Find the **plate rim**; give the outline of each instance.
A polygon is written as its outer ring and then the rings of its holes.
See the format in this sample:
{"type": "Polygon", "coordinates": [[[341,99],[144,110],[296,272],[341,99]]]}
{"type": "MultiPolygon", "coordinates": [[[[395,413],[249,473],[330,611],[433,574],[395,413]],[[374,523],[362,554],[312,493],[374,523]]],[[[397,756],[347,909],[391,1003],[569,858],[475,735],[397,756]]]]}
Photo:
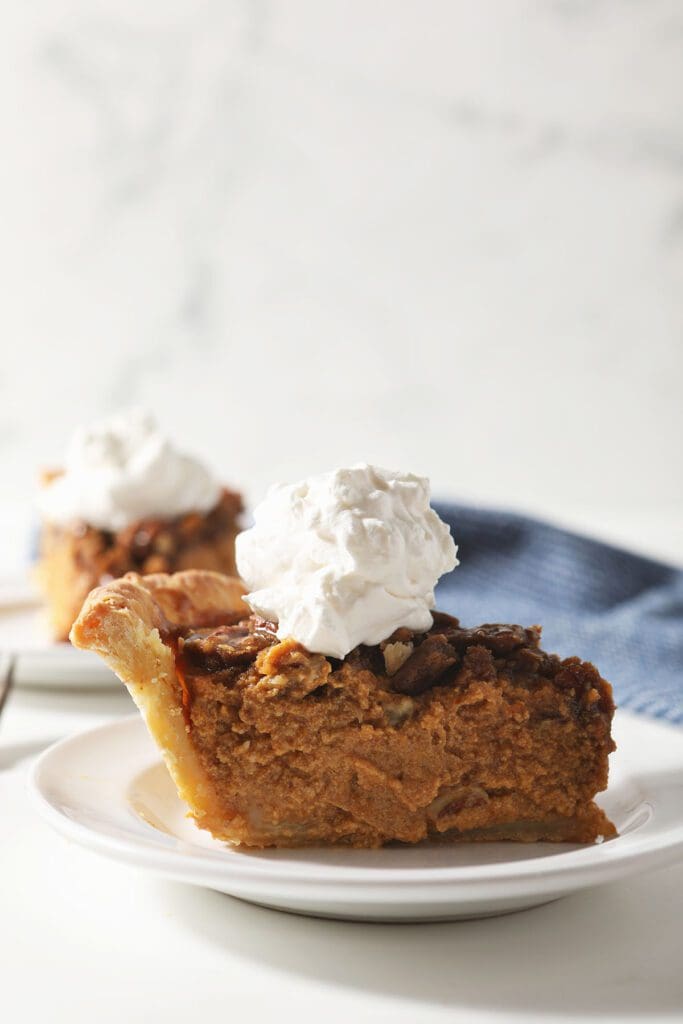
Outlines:
{"type": "Polygon", "coordinates": [[[17,605],[0,602],[0,650],[8,652],[16,660],[15,686],[20,689],[59,691],[92,690],[112,690],[122,685],[112,670],[94,652],[77,650],[70,642],[54,640],[50,636],[47,624],[38,638],[8,639],[4,629],[7,625],[6,617],[28,617],[34,621],[45,614],[45,603],[37,598],[29,602],[17,605]]]}
{"type": "MultiPolygon", "coordinates": [[[[249,850],[252,860],[243,859],[235,848],[225,859],[215,850],[196,845],[190,854],[154,838],[165,834],[148,823],[149,835],[113,836],[65,813],[47,793],[46,778],[56,758],[101,734],[134,732],[149,739],[151,751],[155,749],[140,713],[135,713],[68,735],[47,748],[32,764],[27,782],[30,797],[39,814],[59,833],[96,852],[196,884],[197,877],[229,884],[232,879],[248,882],[327,892],[332,885],[345,885],[344,898],[353,903],[353,887],[358,899],[367,899],[366,889],[374,890],[374,900],[396,898],[396,888],[413,896],[419,892],[422,899],[431,891],[433,899],[446,889],[464,903],[480,899],[483,893],[494,895],[503,888],[537,892],[585,888],[638,873],[644,866],[663,867],[683,857],[683,810],[680,821],[662,831],[643,836],[634,835],[557,853],[550,857],[481,865],[405,868],[278,862],[276,850],[249,850]]],[[[136,778],[132,767],[128,785],[136,778]]],[[[178,845],[186,841],[171,836],[178,845]]]]}

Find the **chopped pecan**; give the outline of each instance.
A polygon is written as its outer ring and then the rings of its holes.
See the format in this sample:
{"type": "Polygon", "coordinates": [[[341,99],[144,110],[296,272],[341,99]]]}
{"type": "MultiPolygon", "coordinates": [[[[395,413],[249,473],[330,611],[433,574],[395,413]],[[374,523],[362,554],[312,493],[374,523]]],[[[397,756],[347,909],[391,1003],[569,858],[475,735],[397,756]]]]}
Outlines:
{"type": "Polygon", "coordinates": [[[386,672],[388,676],[392,676],[396,674],[411,655],[414,649],[413,642],[395,642],[387,643],[383,648],[383,653],[386,672]]]}
{"type": "Polygon", "coordinates": [[[393,677],[391,681],[392,689],[397,692],[412,695],[420,694],[434,685],[447,669],[460,660],[460,655],[449,642],[448,638],[442,634],[429,634],[393,677]]]}
{"type": "Polygon", "coordinates": [[[383,708],[386,719],[389,725],[393,727],[398,727],[411,718],[415,710],[415,702],[408,695],[403,695],[386,702],[383,708]]]}
{"type": "Polygon", "coordinates": [[[426,813],[428,820],[436,825],[439,831],[444,830],[450,826],[449,819],[455,816],[464,809],[479,806],[489,802],[489,795],[483,787],[471,784],[447,787],[443,787],[437,796],[427,808],[426,813]]]}
{"type": "Polygon", "coordinates": [[[510,654],[517,649],[524,647],[538,647],[541,630],[537,625],[528,629],[518,625],[484,624],[475,628],[449,631],[447,635],[450,641],[458,650],[462,650],[473,645],[483,646],[492,652],[494,656],[502,657],[510,654]]]}
{"type": "Polygon", "coordinates": [[[222,671],[231,667],[245,665],[252,661],[261,650],[272,645],[275,640],[274,635],[263,629],[256,627],[251,619],[232,625],[224,625],[208,632],[200,631],[189,635],[181,640],[179,649],[186,666],[196,672],[209,674],[222,671]]]}
{"type": "Polygon", "coordinates": [[[330,661],[323,655],[310,652],[290,637],[278,643],[268,645],[268,649],[259,654],[255,667],[271,687],[282,692],[287,691],[290,697],[299,699],[314,691],[325,687],[332,668],[330,661]]]}
{"type": "Polygon", "coordinates": [[[424,692],[437,683],[449,668],[462,660],[476,678],[487,678],[495,673],[494,658],[506,658],[515,669],[515,660],[519,659],[522,672],[533,664],[539,670],[538,658],[547,659],[538,650],[540,627],[525,628],[517,625],[487,624],[469,629],[459,627],[458,620],[438,611],[434,616],[434,626],[423,638],[413,633],[414,652],[395,670],[393,647],[400,648],[402,656],[407,642],[402,638],[398,644],[394,635],[384,646],[387,673],[391,678],[394,691],[415,695],[424,692]]]}

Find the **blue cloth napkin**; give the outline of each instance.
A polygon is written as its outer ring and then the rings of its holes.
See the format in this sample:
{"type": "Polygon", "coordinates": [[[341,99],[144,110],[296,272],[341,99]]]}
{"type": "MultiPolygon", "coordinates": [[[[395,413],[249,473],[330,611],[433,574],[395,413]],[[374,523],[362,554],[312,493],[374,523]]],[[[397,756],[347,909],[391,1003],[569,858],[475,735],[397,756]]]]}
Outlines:
{"type": "Polygon", "coordinates": [[[596,664],[602,675],[613,684],[617,705],[683,724],[683,571],[517,514],[436,502],[434,508],[450,527],[459,550],[460,565],[440,582],[436,594],[438,608],[457,616],[465,626],[486,622],[505,622],[543,626],[543,648],[563,656],[577,655],[596,664]]]}

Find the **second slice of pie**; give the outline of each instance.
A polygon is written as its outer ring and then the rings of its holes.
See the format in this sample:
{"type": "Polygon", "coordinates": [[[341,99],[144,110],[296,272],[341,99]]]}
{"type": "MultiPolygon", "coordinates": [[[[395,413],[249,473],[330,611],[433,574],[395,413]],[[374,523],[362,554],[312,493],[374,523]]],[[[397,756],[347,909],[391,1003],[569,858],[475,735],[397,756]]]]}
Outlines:
{"type": "Polygon", "coordinates": [[[36,576],[45,596],[53,637],[64,642],[88,592],[99,584],[133,571],[144,573],[200,568],[235,574],[234,548],[242,506],[241,495],[220,485],[201,461],[177,449],[160,431],[152,418],[135,411],[99,421],[77,431],[68,450],[64,469],[44,473],[39,498],[43,518],[36,576]]]}

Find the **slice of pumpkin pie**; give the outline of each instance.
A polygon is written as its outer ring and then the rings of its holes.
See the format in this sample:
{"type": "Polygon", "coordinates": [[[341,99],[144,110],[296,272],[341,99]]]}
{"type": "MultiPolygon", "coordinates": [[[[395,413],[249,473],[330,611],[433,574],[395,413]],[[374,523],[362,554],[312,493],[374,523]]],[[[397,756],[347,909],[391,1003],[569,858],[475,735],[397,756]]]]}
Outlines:
{"type": "Polygon", "coordinates": [[[430,508],[426,480],[361,466],[272,491],[255,515],[255,526],[238,538],[238,562],[250,592],[236,579],[202,570],[145,576],[130,574],[90,593],[70,636],[76,646],[97,651],[126,683],[160,748],[180,794],[199,825],[221,840],[253,846],[345,845],[371,848],[391,841],[508,839],[590,842],[616,833],[593,797],[607,786],[613,706],[610,686],[588,662],[547,654],[539,647],[540,629],[496,624],[464,629],[455,617],[432,611],[434,582],[457,563],[448,529],[430,508]]]}

